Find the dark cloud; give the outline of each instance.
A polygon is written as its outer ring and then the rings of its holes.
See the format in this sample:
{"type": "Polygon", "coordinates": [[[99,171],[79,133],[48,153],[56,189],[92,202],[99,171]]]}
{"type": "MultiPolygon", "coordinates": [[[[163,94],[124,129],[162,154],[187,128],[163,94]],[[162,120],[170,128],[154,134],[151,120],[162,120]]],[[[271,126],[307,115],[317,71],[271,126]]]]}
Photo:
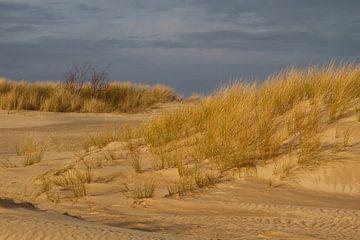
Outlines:
{"type": "Polygon", "coordinates": [[[360,51],[360,1],[356,0],[341,1],[335,0],[228,0],[224,1],[214,0],[135,0],[108,0],[104,1],[88,0],[66,0],[53,2],[49,0],[17,1],[0,1],[0,52],[4,57],[0,58],[0,73],[10,78],[17,78],[33,80],[44,79],[61,79],[67,67],[87,60],[100,65],[112,64],[112,75],[114,79],[148,83],[166,83],[176,87],[184,93],[201,90],[205,91],[218,86],[230,79],[238,77],[263,78],[268,74],[290,65],[303,66],[314,63],[325,63],[333,59],[352,60],[359,61],[360,51]]]}
{"type": "Polygon", "coordinates": [[[31,7],[32,6],[27,3],[23,3],[5,2],[0,2],[0,12],[2,13],[14,11],[21,11],[25,10],[26,11],[30,9],[31,7]]]}
{"type": "Polygon", "coordinates": [[[154,1],[142,0],[124,0],[127,2],[133,2],[136,9],[143,9],[150,10],[154,12],[162,12],[170,10],[178,7],[182,7],[187,6],[186,1],[182,0],[158,0],[154,1]]]}
{"type": "Polygon", "coordinates": [[[334,22],[340,19],[359,19],[359,15],[355,13],[359,12],[360,2],[356,0],[341,1],[335,0],[304,0],[300,1],[296,0],[274,0],[270,1],[266,0],[229,0],[225,1],[209,0],[198,0],[196,1],[187,1],[187,4],[196,6],[210,14],[205,16],[211,16],[228,21],[235,21],[243,16],[243,14],[252,13],[264,20],[261,24],[279,24],[283,26],[285,25],[298,24],[307,24],[316,25],[322,21],[329,21],[334,22]]]}
{"type": "Polygon", "coordinates": [[[26,25],[21,25],[5,26],[1,26],[0,24],[0,32],[5,35],[8,36],[8,35],[19,34],[29,32],[33,32],[38,30],[35,27],[26,25]]]}
{"type": "Polygon", "coordinates": [[[86,4],[82,3],[78,3],[75,5],[75,9],[80,11],[84,11],[88,13],[97,13],[105,11],[103,8],[90,6],[86,4]]]}
{"type": "Polygon", "coordinates": [[[45,24],[58,23],[65,20],[61,13],[54,11],[50,8],[43,5],[34,5],[27,3],[4,2],[0,1],[0,25],[13,24],[45,24]]]}
{"type": "Polygon", "coordinates": [[[184,42],[190,43],[190,46],[200,48],[221,48],[233,50],[275,51],[302,52],[325,54],[329,55],[334,54],[338,54],[343,56],[350,55],[355,55],[360,53],[360,44],[359,37],[355,35],[346,35],[316,32],[304,30],[289,31],[283,30],[276,30],[257,32],[220,30],[220,31],[197,32],[185,34],[181,36],[184,42]]]}

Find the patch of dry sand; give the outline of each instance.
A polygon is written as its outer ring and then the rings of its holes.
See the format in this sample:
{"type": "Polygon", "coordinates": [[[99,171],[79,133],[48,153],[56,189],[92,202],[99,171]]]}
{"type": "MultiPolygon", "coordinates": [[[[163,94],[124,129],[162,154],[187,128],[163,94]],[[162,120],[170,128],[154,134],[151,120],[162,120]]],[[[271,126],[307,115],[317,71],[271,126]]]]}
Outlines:
{"type": "Polygon", "coordinates": [[[109,226],[83,221],[69,216],[53,213],[41,211],[29,206],[18,204],[8,200],[0,200],[0,239],[8,240],[43,239],[55,240],[72,239],[147,239],[167,239],[167,238],[156,235],[138,231],[109,226]]]}

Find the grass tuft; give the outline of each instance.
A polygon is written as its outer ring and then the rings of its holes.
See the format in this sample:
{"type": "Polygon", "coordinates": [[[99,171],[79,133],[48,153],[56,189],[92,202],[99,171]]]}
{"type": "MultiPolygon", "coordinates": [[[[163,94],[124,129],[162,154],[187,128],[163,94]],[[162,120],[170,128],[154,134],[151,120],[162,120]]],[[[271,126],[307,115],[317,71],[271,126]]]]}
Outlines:
{"type": "Polygon", "coordinates": [[[133,168],[136,174],[137,173],[142,173],[143,169],[142,171],[142,162],[140,157],[138,151],[133,151],[131,152],[130,153],[131,159],[131,163],[133,168]]]}
{"type": "Polygon", "coordinates": [[[168,194],[169,195],[173,195],[177,194],[182,195],[186,193],[187,192],[195,190],[196,188],[194,184],[193,179],[190,177],[183,177],[178,180],[167,186],[168,194]]]}
{"type": "Polygon", "coordinates": [[[31,134],[27,135],[25,135],[22,143],[20,144],[16,144],[15,149],[17,155],[19,156],[23,156],[24,159],[23,164],[25,166],[34,165],[32,164],[38,163],[42,160],[44,155],[48,148],[47,144],[43,143],[40,142],[35,135],[31,134]]]}
{"type": "Polygon", "coordinates": [[[146,180],[132,185],[124,184],[124,191],[127,195],[136,200],[140,199],[149,198],[153,197],[156,187],[156,183],[154,179],[148,179],[146,180]]]}
{"type": "Polygon", "coordinates": [[[55,185],[63,188],[64,189],[69,190],[73,193],[74,197],[79,198],[87,195],[85,183],[90,183],[94,180],[92,168],[88,165],[84,165],[84,167],[78,169],[71,167],[62,169],[58,171],[52,173],[48,173],[40,177],[41,182],[40,183],[41,192],[46,192],[50,190],[50,186],[55,185]]]}

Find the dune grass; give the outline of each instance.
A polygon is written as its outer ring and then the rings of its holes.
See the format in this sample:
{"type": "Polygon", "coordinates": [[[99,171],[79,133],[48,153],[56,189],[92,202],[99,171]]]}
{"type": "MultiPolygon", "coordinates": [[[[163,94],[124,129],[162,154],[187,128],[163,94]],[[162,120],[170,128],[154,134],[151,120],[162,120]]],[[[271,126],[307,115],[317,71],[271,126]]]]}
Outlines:
{"type": "MultiPolygon", "coordinates": [[[[315,66],[304,70],[294,69],[289,69],[269,77],[267,81],[261,85],[240,83],[235,83],[202,100],[193,106],[166,113],[160,117],[145,124],[141,130],[142,136],[146,144],[154,155],[170,156],[174,149],[181,148],[189,153],[193,161],[198,162],[209,161],[221,172],[234,168],[252,167],[261,162],[265,162],[276,157],[287,149],[292,149],[297,155],[299,164],[305,166],[317,163],[321,149],[321,126],[332,123],[346,114],[357,109],[360,103],[360,65],[350,64],[331,64],[320,67],[315,66]],[[191,140],[192,144],[184,145],[184,139],[191,140]]],[[[343,144],[347,145],[346,139],[343,144]]]]}
{"type": "Polygon", "coordinates": [[[40,142],[37,137],[33,134],[27,134],[29,135],[25,135],[22,142],[15,145],[15,150],[17,155],[19,156],[23,156],[24,160],[23,161],[23,165],[26,166],[32,165],[36,163],[38,163],[42,160],[44,155],[48,148],[48,144],[40,142]]]}
{"type": "Polygon", "coordinates": [[[53,186],[58,186],[65,190],[70,190],[75,198],[79,198],[83,197],[87,195],[86,187],[85,184],[90,183],[94,180],[93,170],[92,170],[91,166],[83,164],[85,166],[75,168],[74,166],[69,167],[57,170],[58,171],[49,171],[42,175],[38,178],[39,182],[40,192],[43,193],[48,193],[52,190],[53,186]]]}
{"type": "Polygon", "coordinates": [[[151,198],[154,194],[156,189],[156,183],[154,179],[146,179],[141,182],[130,184],[132,185],[126,184],[124,184],[124,186],[123,190],[126,196],[133,198],[135,200],[147,198],[151,198]]]}
{"type": "Polygon", "coordinates": [[[166,86],[162,85],[149,86],[140,84],[122,83],[110,83],[95,90],[96,94],[94,94],[94,87],[90,84],[84,84],[79,88],[70,88],[64,84],[56,82],[40,82],[32,83],[24,81],[12,81],[0,78],[0,109],[9,110],[30,110],[54,112],[135,112],[149,107],[157,103],[169,102],[178,99],[178,95],[173,90],[166,86]]]}
{"type": "Polygon", "coordinates": [[[186,193],[187,192],[192,191],[196,189],[194,182],[193,184],[193,179],[189,177],[181,177],[180,179],[172,183],[167,186],[168,194],[169,196],[177,194],[181,195],[186,193]]]}

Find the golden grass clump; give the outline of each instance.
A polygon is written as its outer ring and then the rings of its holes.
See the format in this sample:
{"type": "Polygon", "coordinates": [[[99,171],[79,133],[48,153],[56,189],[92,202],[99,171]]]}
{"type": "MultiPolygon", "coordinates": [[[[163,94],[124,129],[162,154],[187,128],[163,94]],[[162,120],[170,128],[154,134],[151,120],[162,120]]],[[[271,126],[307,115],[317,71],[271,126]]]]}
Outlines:
{"type": "Polygon", "coordinates": [[[142,165],[142,161],[139,155],[138,151],[132,151],[131,153],[130,151],[131,163],[131,164],[136,174],[137,173],[142,173],[143,169],[142,165]]]}
{"type": "Polygon", "coordinates": [[[193,179],[189,177],[183,177],[178,180],[167,186],[168,194],[169,195],[173,195],[177,194],[181,195],[186,193],[187,192],[195,190],[196,188],[193,182],[193,179]]]}
{"type": "Polygon", "coordinates": [[[83,142],[83,146],[86,152],[88,152],[90,151],[92,147],[102,148],[106,146],[110,143],[115,141],[118,140],[118,131],[114,130],[106,130],[104,131],[100,131],[96,133],[91,135],[89,134],[84,137],[83,142]]]}
{"type": "Polygon", "coordinates": [[[70,189],[73,193],[75,198],[76,197],[80,197],[88,195],[87,194],[86,190],[85,183],[89,183],[93,180],[93,176],[92,169],[88,167],[84,168],[86,169],[71,169],[63,173],[56,176],[52,179],[52,183],[55,185],[60,186],[66,189],[70,189]]]}
{"type": "MultiPolygon", "coordinates": [[[[311,67],[304,70],[290,69],[271,76],[263,85],[235,83],[202,100],[197,104],[164,114],[160,117],[144,124],[142,135],[145,142],[155,155],[167,156],[174,149],[184,147],[184,139],[194,139],[193,143],[185,146],[188,151],[195,152],[192,159],[198,162],[209,161],[221,172],[231,168],[251,167],[257,164],[274,158],[288,148],[297,152],[300,164],[307,165],[317,162],[321,146],[320,125],[335,121],[351,110],[355,110],[360,98],[360,64],[331,64],[321,67],[311,67]]],[[[182,184],[178,183],[174,188],[180,189],[182,184]]],[[[171,188],[171,192],[177,192],[171,188]]],[[[346,146],[348,141],[344,141],[346,146]]]]}
{"type": "Polygon", "coordinates": [[[218,182],[219,182],[220,176],[213,173],[201,171],[197,171],[199,172],[195,172],[192,177],[193,177],[195,183],[198,188],[202,188],[207,187],[214,185],[218,182]]]}
{"type": "Polygon", "coordinates": [[[168,194],[168,195],[172,195],[177,194],[182,195],[188,192],[203,188],[210,187],[220,182],[221,178],[220,174],[219,174],[215,172],[204,169],[192,169],[191,172],[188,168],[186,174],[181,174],[179,173],[180,178],[167,186],[168,194]]]}
{"type": "Polygon", "coordinates": [[[11,81],[0,78],[0,109],[9,110],[30,110],[56,112],[133,112],[145,109],[157,103],[169,102],[178,99],[178,95],[169,87],[161,85],[150,86],[138,84],[124,83],[111,83],[96,89],[94,94],[94,87],[90,84],[84,84],[77,88],[70,88],[65,84],[54,82],[38,82],[32,83],[24,81],[11,81]]]}
{"type": "Polygon", "coordinates": [[[156,187],[156,183],[154,179],[147,179],[140,182],[134,184],[128,185],[130,184],[124,184],[124,191],[127,196],[132,198],[136,200],[140,199],[149,198],[153,197],[156,187]]]}
{"type": "Polygon", "coordinates": [[[39,185],[41,193],[46,193],[48,197],[53,195],[56,191],[52,191],[55,185],[63,189],[60,190],[70,190],[75,198],[83,197],[87,195],[87,192],[85,184],[93,182],[94,178],[93,170],[91,166],[83,162],[83,164],[77,167],[73,166],[66,167],[55,171],[50,171],[45,173],[38,177],[39,185]]]}
{"type": "Polygon", "coordinates": [[[32,165],[36,163],[38,163],[42,160],[44,155],[48,148],[46,143],[42,143],[38,140],[36,136],[32,134],[30,134],[25,136],[22,142],[15,145],[15,150],[17,155],[19,156],[23,156],[24,160],[23,161],[23,165],[26,166],[32,165]]]}
{"type": "Polygon", "coordinates": [[[313,100],[313,104],[307,104],[307,102],[302,102],[297,105],[293,107],[288,116],[287,122],[287,126],[289,134],[292,138],[290,143],[297,148],[298,162],[301,165],[311,165],[316,163],[319,159],[319,155],[321,148],[321,136],[319,135],[320,129],[320,114],[319,103],[313,100]]]}

